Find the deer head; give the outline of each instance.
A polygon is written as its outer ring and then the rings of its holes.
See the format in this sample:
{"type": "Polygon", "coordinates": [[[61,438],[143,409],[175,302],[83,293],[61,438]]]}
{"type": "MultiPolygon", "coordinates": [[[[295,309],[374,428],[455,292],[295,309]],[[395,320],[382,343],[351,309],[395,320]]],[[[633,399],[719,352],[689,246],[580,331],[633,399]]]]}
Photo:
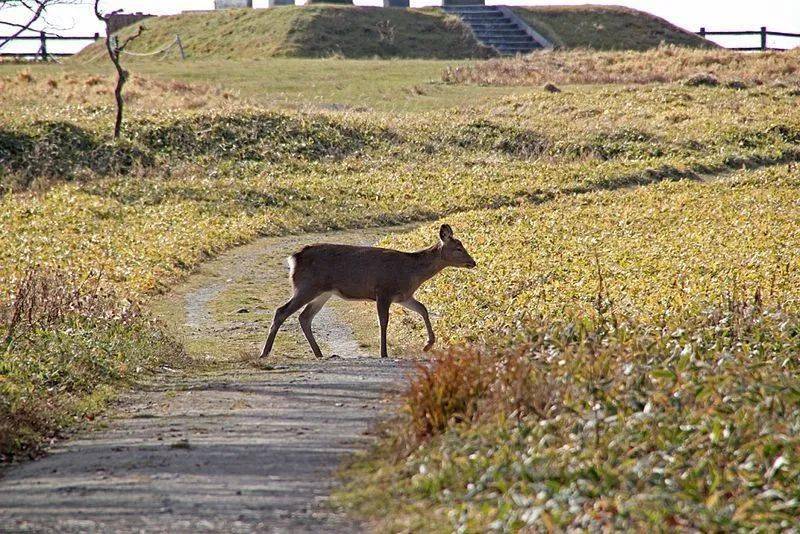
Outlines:
{"type": "Polygon", "coordinates": [[[449,225],[443,224],[439,231],[440,243],[439,247],[441,258],[447,266],[456,267],[473,268],[476,266],[476,262],[466,250],[461,241],[453,237],[453,230],[449,225]]]}

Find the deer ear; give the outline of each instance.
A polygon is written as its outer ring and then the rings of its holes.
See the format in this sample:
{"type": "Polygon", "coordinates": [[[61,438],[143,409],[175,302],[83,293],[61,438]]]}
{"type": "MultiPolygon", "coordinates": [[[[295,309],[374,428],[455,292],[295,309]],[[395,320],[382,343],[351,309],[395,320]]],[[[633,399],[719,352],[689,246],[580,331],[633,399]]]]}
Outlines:
{"type": "Polygon", "coordinates": [[[447,224],[443,224],[440,228],[439,235],[441,240],[444,241],[451,239],[453,235],[453,231],[451,227],[447,224]]]}

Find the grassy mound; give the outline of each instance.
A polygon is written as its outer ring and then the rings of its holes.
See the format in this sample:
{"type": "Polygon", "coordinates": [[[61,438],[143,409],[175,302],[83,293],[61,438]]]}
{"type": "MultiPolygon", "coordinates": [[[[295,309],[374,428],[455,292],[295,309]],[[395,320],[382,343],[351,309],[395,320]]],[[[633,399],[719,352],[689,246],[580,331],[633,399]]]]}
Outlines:
{"type": "Polygon", "coordinates": [[[643,50],[657,47],[662,43],[682,46],[708,48],[717,46],[712,43],[680,28],[663,19],[638,10],[623,7],[586,5],[584,6],[559,6],[515,8],[515,12],[529,24],[541,33],[558,47],[567,48],[589,48],[603,50],[643,50]]]}
{"type": "MultiPolygon", "coordinates": [[[[261,10],[227,10],[215,12],[191,13],[150,19],[141,23],[148,31],[131,46],[131,51],[146,52],[159,49],[179,35],[189,58],[242,59],[278,56],[287,57],[324,57],[334,55],[352,58],[384,57],[435,58],[443,59],[491,56],[491,51],[478,43],[471,32],[456,18],[435,10],[388,9],[345,5],[313,5],[261,10]]],[[[101,52],[102,43],[96,43],[79,54],[76,59],[93,57],[101,52]]],[[[123,34],[133,31],[130,27],[123,34]]]]}

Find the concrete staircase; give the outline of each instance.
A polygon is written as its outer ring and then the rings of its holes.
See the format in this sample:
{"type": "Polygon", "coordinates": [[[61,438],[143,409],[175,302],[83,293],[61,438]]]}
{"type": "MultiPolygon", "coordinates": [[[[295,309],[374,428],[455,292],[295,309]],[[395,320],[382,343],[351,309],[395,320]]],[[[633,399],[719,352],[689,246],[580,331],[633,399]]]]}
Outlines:
{"type": "Polygon", "coordinates": [[[478,40],[484,45],[494,47],[502,55],[526,54],[543,48],[548,44],[538,35],[534,36],[532,31],[512,13],[508,9],[501,6],[469,5],[446,5],[442,8],[448,13],[459,16],[463,22],[470,27],[478,40]]]}

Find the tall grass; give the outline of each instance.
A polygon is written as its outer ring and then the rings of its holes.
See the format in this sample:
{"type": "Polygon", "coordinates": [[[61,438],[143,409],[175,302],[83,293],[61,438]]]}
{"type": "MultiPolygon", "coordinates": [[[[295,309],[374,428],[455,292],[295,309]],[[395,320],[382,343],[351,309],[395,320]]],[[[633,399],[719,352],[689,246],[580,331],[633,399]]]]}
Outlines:
{"type": "Polygon", "coordinates": [[[793,356],[800,348],[798,317],[763,306],[758,294],[744,300],[731,297],[707,307],[701,315],[665,316],[660,323],[644,323],[618,315],[582,316],[529,320],[525,325],[530,343],[514,349],[460,349],[440,355],[429,368],[419,370],[405,397],[401,416],[389,429],[392,447],[364,466],[347,499],[366,512],[376,509],[369,500],[380,499],[382,528],[402,531],[402,525],[441,525],[456,531],[537,529],[636,530],[664,527],[691,530],[782,529],[792,526],[800,510],[796,480],[800,474],[800,417],[798,363],[793,356]]]}
{"type": "Polygon", "coordinates": [[[453,426],[462,423],[476,423],[497,415],[519,419],[529,416],[546,417],[556,408],[557,386],[549,380],[547,374],[528,357],[530,347],[522,345],[512,349],[497,351],[489,351],[473,346],[454,347],[440,353],[429,363],[417,365],[416,372],[406,393],[403,409],[410,432],[408,446],[413,447],[453,426]]]}

